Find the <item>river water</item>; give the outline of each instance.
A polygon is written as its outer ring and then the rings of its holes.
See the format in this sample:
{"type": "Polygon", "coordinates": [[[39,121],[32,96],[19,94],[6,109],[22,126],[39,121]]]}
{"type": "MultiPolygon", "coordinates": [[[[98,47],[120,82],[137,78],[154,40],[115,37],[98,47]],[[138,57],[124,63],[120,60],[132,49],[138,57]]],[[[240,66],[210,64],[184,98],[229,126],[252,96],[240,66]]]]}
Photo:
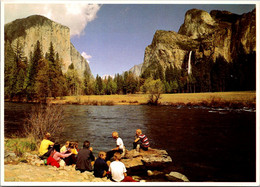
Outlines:
{"type": "MultiPolygon", "coordinates": [[[[100,150],[107,151],[115,147],[115,140],[112,139],[111,134],[114,131],[118,131],[120,136],[123,140],[125,145],[128,150],[132,149],[132,143],[134,139],[135,130],[139,128],[147,135],[153,148],[165,149],[173,159],[173,163],[169,166],[170,170],[179,172],[187,176],[190,181],[195,182],[255,182],[256,168],[256,115],[255,111],[210,109],[204,108],[175,107],[167,106],[96,106],[74,105],[65,105],[65,119],[64,121],[65,129],[58,138],[56,136],[54,140],[62,144],[67,140],[71,140],[78,141],[81,149],[83,140],[89,140],[94,150],[95,157],[100,150]]],[[[9,137],[17,132],[22,131],[22,124],[27,112],[29,113],[33,104],[15,103],[11,103],[5,102],[5,124],[4,128],[5,132],[5,137],[9,137]]]]}

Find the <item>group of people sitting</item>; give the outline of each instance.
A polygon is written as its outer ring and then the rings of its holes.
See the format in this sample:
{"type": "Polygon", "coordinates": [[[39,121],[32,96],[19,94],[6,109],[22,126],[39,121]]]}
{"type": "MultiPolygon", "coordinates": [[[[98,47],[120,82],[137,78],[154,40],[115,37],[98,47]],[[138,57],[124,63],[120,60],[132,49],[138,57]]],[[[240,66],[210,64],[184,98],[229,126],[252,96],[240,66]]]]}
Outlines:
{"type": "MultiPolygon", "coordinates": [[[[125,154],[125,147],[122,139],[119,137],[118,132],[113,132],[112,136],[116,141],[116,147],[111,150],[107,152],[100,151],[97,160],[92,153],[93,149],[90,145],[90,141],[83,141],[83,148],[79,150],[78,147],[78,142],[71,142],[67,141],[64,146],[60,150],[60,145],[51,141],[50,142],[51,133],[46,133],[44,138],[41,143],[39,150],[40,158],[46,160],[46,164],[58,167],[63,167],[67,165],[71,165],[76,164],[75,169],[81,172],[90,171],[94,171],[94,176],[102,178],[107,176],[109,178],[113,181],[118,182],[137,182],[131,176],[127,176],[126,169],[125,165],[120,161],[125,154]]],[[[147,151],[149,146],[150,146],[148,138],[144,135],[140,129],[137,129],[135,139],[133,143],[133,147],[136,151],[140,152],[140,149],[147,151]]]]}

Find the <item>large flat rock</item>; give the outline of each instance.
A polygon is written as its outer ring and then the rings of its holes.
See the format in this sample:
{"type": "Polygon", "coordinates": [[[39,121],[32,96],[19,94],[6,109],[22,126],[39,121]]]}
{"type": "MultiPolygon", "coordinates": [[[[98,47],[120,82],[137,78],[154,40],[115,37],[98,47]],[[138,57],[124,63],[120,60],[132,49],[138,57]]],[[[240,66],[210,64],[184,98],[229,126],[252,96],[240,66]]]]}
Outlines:
{"type": "Polygon", "coordinates": [[[172,158],[168,155],[167,151],[157,149],[149,148],[148,151],[139,150],[141,151],[139,152],[135,151],[137,150],[133,150],[127,151],[127,152],[124,158],[121,160],[125,165],[129,173],[135,173],[136,175],[136,172],[146,174],[147,170],[150,169],[160,169],[164,168],[167,164],[172,162],[172,158]]]}

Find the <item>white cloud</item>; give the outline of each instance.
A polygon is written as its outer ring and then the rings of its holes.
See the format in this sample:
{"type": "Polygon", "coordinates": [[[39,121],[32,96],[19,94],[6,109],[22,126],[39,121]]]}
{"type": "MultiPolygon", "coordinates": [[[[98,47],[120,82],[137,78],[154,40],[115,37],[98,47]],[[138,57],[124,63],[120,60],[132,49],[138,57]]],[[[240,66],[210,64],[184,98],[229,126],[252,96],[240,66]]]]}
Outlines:
{"type": "Polygon", "coordinates": [[[79,36],[84,33],[84,29],[88,23],[92,21],[97,17],[97,13],[102,6],[97,4],[77,3],[73,3],[53,4],[9,4],[5,3],[5,24],[19,18],[23,18],[27,17],[31,15],[42,15],[54,21],[69,27],[71,36],[79,36]]]}
{"type": "Polygon", "coordinates": [[[87,54],[86,52],[82,52],[81,54],[87,61],[89,64],[89,59],[93,58],[92,57],[92,56],[87,54]]]}

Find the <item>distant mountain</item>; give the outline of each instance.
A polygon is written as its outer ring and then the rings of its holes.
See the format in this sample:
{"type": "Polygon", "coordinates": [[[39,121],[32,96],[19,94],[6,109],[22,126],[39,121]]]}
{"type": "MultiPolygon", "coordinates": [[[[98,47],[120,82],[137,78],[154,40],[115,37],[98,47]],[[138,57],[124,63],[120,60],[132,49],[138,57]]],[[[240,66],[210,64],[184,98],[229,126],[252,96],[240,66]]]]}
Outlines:
{"type": "Polygon", "coordinates": [[[110,76],[112,79],[116,76],[112,75],[104,75],[101,77],[104,81],[104,79],[108,79],[110,76]]]}
{"type": "Polygon", "coordinates": [[[164,70],[171,65],[180,69],[183,68],[183,64],[188,61],[189,52],[192,51],[193,62],[191,63],[202,61],[209,62],[211,59],[214,63],[218,57],[222,57],[227,62],[233,62],[243,56],[256,51],[256,11],[255,9],[251,12],[240,15],[235,14],[225,11],[221,11],[215,10],[210,12],[210,14],[205,11],[196,9],[191,9],[186,12],[185,19],[178,32],[170,31],[157,30],[150,45],[146,47],[145,51],[144,60],[141,72],[143,73],[147,68],[153,64],[160,64],[163,69],[164,70]]]}
{"type": "Polygon", "coordinates": [[[141,75],[141,69],[143,64],[138,64],[140,65],[136,65],[129,70],[131,72],[136,76],[137,76],[137,77],[141,75]]]}
{"type": "Polygon", "coordinates": [[[88,63],[75,48],[70,41],[70,29],[43,16],[38,15],[34,15],[23,19],[18,19],[12,22],[5,24],[4,28],[5,30],[5,42],[9,42],[13,49],[14,49],[18,39],[23,47],[23,52],[25,56],[29,59],[30,55],[33,51],[36,44],[37,40],[41,43],[43,55],[48,51],[50,46],[50,42],[52,42],[55,52],[58,52],[60,58],[62,58],[63,64],[62,69],[63,73],[67,71],[70,64],[73,63],[74,67],[78,70],[79,74],[83,76],[84,71],[86,70],[88,74],[92,76],[92,74],[88,63]]]}

